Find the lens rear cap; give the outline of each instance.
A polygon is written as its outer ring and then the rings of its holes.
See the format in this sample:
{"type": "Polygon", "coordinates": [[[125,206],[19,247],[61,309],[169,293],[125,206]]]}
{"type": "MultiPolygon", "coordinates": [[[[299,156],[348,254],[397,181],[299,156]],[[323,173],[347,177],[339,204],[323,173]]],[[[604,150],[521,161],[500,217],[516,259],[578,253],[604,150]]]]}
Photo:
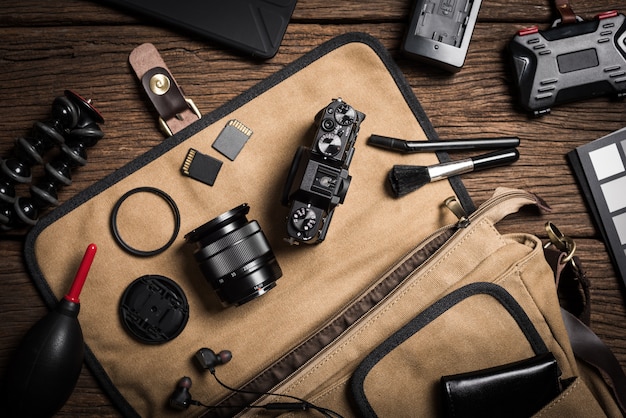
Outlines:
{"type": "Polygon", "coordinates": [[[130,284],[123,294],[120,302],[119,311],[122,323],[128,332],[141,342],[149,344],[160,344],[172,340],[181,333],[187,323],[189,316],[189,307],[187,299],[181,287],[172,280],[166,277],[158,275],[146,275],[137,279],[130,284]]]}

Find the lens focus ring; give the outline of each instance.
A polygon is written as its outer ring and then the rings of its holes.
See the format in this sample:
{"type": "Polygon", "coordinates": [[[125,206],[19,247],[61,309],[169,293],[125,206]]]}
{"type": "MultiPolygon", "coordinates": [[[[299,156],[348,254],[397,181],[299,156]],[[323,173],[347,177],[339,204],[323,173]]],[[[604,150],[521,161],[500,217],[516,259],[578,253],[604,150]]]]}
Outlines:
{"type": "Polygon", "coordinates": [[[194,254],[197,261],[201,262],[206,259],[214,256],[231,246],[235,245],[240,241],[251,235],[260,231],[260,226],[256,221],[252,221],[240,228],[232,231],[210,244],[198,249],[194,254]]]}
{"type": "Polygon", "coordinates": [[[230,247],[201,263],[200,267],[205,275],[219,280],[225,276],[235,276],[235,271],[248,263],[270,251],[269,243],[265,239],[263,234],[256,233],[230,247]]]}

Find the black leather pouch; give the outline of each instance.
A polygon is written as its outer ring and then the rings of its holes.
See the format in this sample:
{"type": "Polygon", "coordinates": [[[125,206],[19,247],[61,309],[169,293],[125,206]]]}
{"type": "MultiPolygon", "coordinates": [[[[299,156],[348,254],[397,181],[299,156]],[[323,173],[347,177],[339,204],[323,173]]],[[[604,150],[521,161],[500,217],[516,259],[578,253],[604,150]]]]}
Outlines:
{"type": "Polygon", "coordinates": [[[552,353],[544,353],[525,360],[496,367],[467,373],[445,376],[441,377],[441,384],[444,394],[444,409],[447,417],[529,417],[538,411],[561,393],[561,387],[559,378],[560,372],[556,361],[552,353]]]}

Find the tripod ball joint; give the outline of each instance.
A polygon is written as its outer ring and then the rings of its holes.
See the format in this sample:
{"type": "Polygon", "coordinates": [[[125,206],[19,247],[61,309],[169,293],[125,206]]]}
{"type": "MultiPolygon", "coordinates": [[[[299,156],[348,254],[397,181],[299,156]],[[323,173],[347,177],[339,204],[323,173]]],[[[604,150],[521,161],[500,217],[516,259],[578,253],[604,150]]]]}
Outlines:
{"type": "Polygon", "coordinates": [[[50,120],[34,122],[29,136],[17,139],[12,155],[6,159],[0,159],[0,231],[5,231],[19,227],[35,225],[42,210],[50,206],[58,205],[58,188],[72,184],[71,173],[76,167],[87,165],[87,149],[96,145],[104,135],[99,126],[105,121],[98,110],[87,100],[67,89],[62,96],[53,99],[50,120]],[[44,176],[36,185],[31,185],[29,198],[17,196],[16,189],[17,184],[28,184],[32,182],[32,167],[36,165],[44,165],[44,176]],[[59,148],[59,153],[46,163],[44,158],[54,148],[59,148]]]}

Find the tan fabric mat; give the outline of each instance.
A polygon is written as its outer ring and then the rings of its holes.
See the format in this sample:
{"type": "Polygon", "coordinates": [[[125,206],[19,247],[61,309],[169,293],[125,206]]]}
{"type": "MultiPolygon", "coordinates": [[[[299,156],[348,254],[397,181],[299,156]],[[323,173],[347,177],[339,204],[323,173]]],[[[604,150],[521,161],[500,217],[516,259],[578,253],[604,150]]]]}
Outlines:
{"type": "MultiPolygon", "coordinates": [[[[435,139],[435,134],[408,85],[382,45],[365,34],[348,34],[330,41],[231,102],[212,113],[65,204],[39,223],[28,236],[25,252],[31,275],[50,305],[67,291],[86,246],[93,241],[99,249],[81,296],[81,312],[79,317],[90,354],[87,362],[125,415],[185,417],[202,414],[202,408],[193,407],[183,413],[167,409],[167,401],[182,375],[193,378],[192,397],[210,405],[229,394],[217,385],[209,373],[198,370],[191,359],[201,347],[232,350],[233,361],[219,368],[219,379],[238,388],[312,333],[375,280],[411,248],[436,229],[455,220],[441,202],[455,193],[471,206],[460,181],[432,183],[401,199],[394,199],[386,188],[386,174],[395,163],[427,165],[438,163],[436,154],[403,156],[366,145],[367,140],[372,133],[407,139],[435,139]],[[291,246],[284,241],[286,208],[280,204],[282,190],[296,147],[311,144],[313,119],[316,113],[338,96],[366,115],[356,143],[356,152],[349,171],[353,179],[344,203],[336,209],[326,240],[318,245],[291,246]],[[202,275],[192,255],[193,247],[184,240],[184,234],[246,201],[251,207],[248,219],[258,221],[269,240],[284,274],[272,291],[242,306],[223,308],[202,275]],[[159,345],[140,344],[123,329],[118,312],[120,297],[132,280],[147,274],[158,274],[171,278],[183,288],[190,305],[190,318],[183,332],[172,341],[159,345]],[[159,256],[143,258],[127,254],[113,239],[109,225],[112,208],[127,191],[144,186],[156,187],[171,196],[180,210],[181,229],[172,246],[159,256]],[[180,168],[190,147],[224,161],[216,182],[212,187],[181,175],[180,168]],[[210,147],[228,120],[238,119],[254,132],[238,157],[231,162],[210,147]]],[[[173,230],[171,210],[157,198],[144,193],[133,196],[120,214],[119,225],[130,226],[122,232],[134,246],[152,248],[167,241],[173,230]]]]}

